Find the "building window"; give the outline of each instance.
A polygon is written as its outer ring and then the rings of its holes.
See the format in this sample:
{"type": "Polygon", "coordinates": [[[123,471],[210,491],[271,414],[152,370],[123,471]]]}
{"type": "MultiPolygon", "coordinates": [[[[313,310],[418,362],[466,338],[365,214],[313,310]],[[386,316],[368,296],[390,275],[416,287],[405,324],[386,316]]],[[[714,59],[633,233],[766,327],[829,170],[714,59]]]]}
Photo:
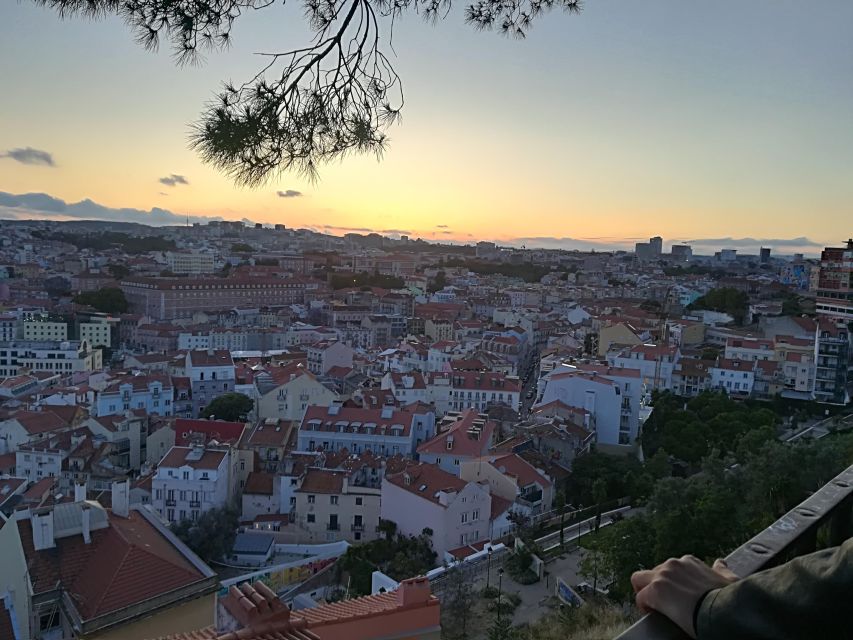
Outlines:
{"type": "Polygon", "coordinates": [[[315,495],[308,495],[308,504],[314,504],[315,502],[315,495]]]}
{"type": "Polygon", "coordinates": [[[306,519],[307,523],[314,523],[315,521],[315,514],[307,514],[306,519]]]}
{"type": "Polygon", "coordinates": [[[465,524],[468,520],[468,514],[467,512],[463,512],[461,515],[461,523],[465,524]]]}
{"type": "Polygon", "coordinates": [[[363,498],[359,497],[358,496],[355,500],[355,505],[358,506],[362,506],[363,502],[363,498]]]}
{"type": "Polygon", "coordinates": [[[338,496],[334,495],[332,496],[330,496],[330,504],[333,505],[337,505],[338,503],[338,496]]]}
{"type": "Polygon", "coordinates": [[[476,509],[472,511],[472,521],[475,521],[479,520],[479,509],[476,509]]]}

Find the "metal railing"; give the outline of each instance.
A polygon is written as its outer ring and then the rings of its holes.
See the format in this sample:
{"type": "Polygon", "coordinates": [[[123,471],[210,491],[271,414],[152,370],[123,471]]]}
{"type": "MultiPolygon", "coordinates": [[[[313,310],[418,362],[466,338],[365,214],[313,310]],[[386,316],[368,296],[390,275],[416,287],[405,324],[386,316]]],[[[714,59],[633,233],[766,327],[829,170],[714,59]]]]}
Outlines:
{"type": "MultiPolygon", "coordinates": [[[[853,533],[853,467],[852,465],[792,510],[734,551],[725,558],[728,567],[741,579],[757,572],[783,563],[794,557],[812,552],[816,547],[818,531],[826,527],[828,531],[827,539],[830,546],[838,545],[853,533]]],[[[688,638],[680,629],[665,617],[655,612],[645,616],[619,636],[616,640],[684,640],[688,638]]]]}

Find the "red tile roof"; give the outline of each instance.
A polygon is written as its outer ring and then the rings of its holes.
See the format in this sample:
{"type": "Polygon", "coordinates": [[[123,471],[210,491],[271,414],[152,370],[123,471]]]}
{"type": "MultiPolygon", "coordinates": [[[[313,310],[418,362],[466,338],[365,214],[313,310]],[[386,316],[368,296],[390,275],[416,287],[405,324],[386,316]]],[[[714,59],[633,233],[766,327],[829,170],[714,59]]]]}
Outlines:
{"type": "Polygon", "coordinates": [[[175,445],[180,446],[186,446],[193,442],[192,434],[200,434],[204,436],[203,440],[207,442],[215,440],[221,443],[236,444],[240,439],[247,425],[241,422],[230,422],[215,420],[206,420],[178,418],[174,422],[175,438],[175,445]]]}
{"type": "Polygon", "coordinates": [[[230,587],[228,595],[221,600],[223,606],[242,628],[218,635],[213,628],[169,636],[160,640],[374,640],[379,632],[384,637],[418,637],[439,628],[440,622],[440,608],[438,599],[431,594],[429,582],[426,578],[414,578],[403,581],[395,591],[327,604],[291,612],[263,582],[230,587]]]}
{"type": "Polygon", "coordinates": [[[414,414],[395,409],[385,414],[389,417],[383,417],[383,409],[373,409],[342,406],[337,409],[335,414],[330,412],[330,407],[309,406],[300,425],[300,431],[306,432],[317,431],[338,431],[341,425],[350,432],[357,428],[360,433],[366,433],[363,427],[372,425],[373,435],[391,435],[392,426],[402,427],[401,436],[410,436],[414,414]],[[354,422],[357,426],[353,427],[354,422]]]}
{"type": "Polygon", "coordinates": [[[246,443],[252,446],[263,446],[282,447],[287,444],[289,438],[294,425],[292,421],[280,420],[272,424],[264,422],[257,424],[248,436],[246,443]]]}
{"type": "Polygon", "coordinates": [[[187,466],[197,469],[217,469],[220,465],[225,457],[227,452],[222,450],[217,450],[205,449],[203,454],[199,460],[187,460],[187,456],[193,451],[193,447],[185,447],[173,446],[160,462],[158,466],[161,468],[178,468],[183,466],[187,466]]]}
{"type": "Polygon", "coordinates": [[[348,474],[346,471],[340,471],[328,469],[320,469],[308,468],[298,492],[304,493],[339,494],[343,491],[344,480],[348,474]]]}
{"type": "Polygon", "coordinates": [[[459,492],[467,486],[469,482],[445,471],[436,465],[421,463],[410,466],[403,472],[391,475],[386,475],[385,480],[390,483],[428,501],[439,504],[438,492],[459,492]]]}
{"type": "Polygon", "coordinates": [[[543,487],[549,487],[553,484],[548,478],[538,472],[536,468],[531,465],[516,454],[511,453],[506,455],[493,458],[490,464],[496,469],[505,475],[516,478],[519,486],[521,488],[537,483],[543,487]]]}
{"type": "Polygon", "coordinates": [[[189,363],[195,367],[206,367],[213,366],[217,367],[224,366],[233,366],[233,360],[229,350],[194,350],[189,352],[189,363]]]}
{"type": "Polygon", "coordinates": [[[53,411],[44,410],[42,411],[20,411],[9,418],[15,420],[31,435],[36,435],[69,428],[70,424],[53,411]]]}
{"type": "Polygon", "coordinates": [[[271,474],[262,472],[250,472],[248,476],[243,490],[244,494],[273,495],[275,477],[271,474]]]}
{"type": "Polygon", "coordinates": [[[54,590],[59,581],[74,601],[84,620],[90,619],[140,603],[173,590],[207,579],[184,555],[138,512],[132,510],[128,518],[109,517],[110,526],[92,532],[90,545],[84,542],[82,534],[56,539],[56,549],[36,551],[33,545],[30,520],[21,520],[17,523],[35,594],[54,590]]]}
{"type": "Polygon", "coordinates": [[[471,408],[462,412],[458,420],[452,424],[448,430],[439,433],[430,440],[421,444],[417,450],[419,454],[429,453],[438,455],[445,454],[455,457],[480,457],[486,454],[490,446],[496,427],[495,423],[489,420],[478,426],[474,424],[480,420],[478,413],[471,408]],[[475,435],[470,431],[479,427],[479,434],[475,435]]]}

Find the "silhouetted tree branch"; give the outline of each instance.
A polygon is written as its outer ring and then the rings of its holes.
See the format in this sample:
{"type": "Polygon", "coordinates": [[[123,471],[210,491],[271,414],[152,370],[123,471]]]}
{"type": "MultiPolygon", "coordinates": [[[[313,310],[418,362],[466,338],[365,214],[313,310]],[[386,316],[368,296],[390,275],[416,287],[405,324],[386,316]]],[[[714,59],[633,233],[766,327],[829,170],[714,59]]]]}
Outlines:
{"type": "MultiPolygon", "coordinates": [[[[404,101],[401,81],[379,44],[391,43],[395,18],[405,11],[413,11],[432,23],[447,16],[451,8],[451,0],[303,0],[308,26],[314,34],[310,46],[263,55],[267,62],[253,78],[238,87],[227,83],[215,101],[206,107],[191,133],[191,145],[203,159],[232,177],[238,184],[256,186],[280,172],[290,170],[314,179],[320,164],[356,152],[370,152],[380,156],[387,146],[387,126],[399,120],[404,101]]],[[[169,40],[179,63],[198,61],[201,51],[228,47],[234,22],[248,11],[265,9],[275,4],[277,0],[33,0],[58,11],[62,17],[80,15],[96,19],[112,13],[123,18],[143,46],[156,50],[162,37],[169,40]]],[[[479,0],[467,6],[464,18],[478,29],[497,30],[506,35],[524,37],[534,19],[554,7],[577,13],[581,0],[479,0]]]]}

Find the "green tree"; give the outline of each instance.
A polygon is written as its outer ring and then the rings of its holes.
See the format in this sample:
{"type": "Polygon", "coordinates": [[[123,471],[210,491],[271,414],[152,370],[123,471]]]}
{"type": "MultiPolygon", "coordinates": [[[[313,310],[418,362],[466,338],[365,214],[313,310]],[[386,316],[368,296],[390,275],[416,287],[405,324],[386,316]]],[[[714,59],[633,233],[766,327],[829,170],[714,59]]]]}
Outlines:
{"type": "Polygon", "coordinates": [[[428,288],[429,292],[434,292],[442,290],[447,284],[446,274],[444,270],[440,270],[432,280],[428,288]]]}
{"type": "Polygon", "coordinates": [[[118,263],[110,263],[106,267],[112,277],[118,280],[122,279],[126,277],[130,274],[130,269],[126,265],[118,263]]]}
{"type": "Polygon", "coordinates": [[[443,640],[465,640],[469,637],[469,618],[474,602],[474,596],[471,584],[465,577],[463,573],[457,566],[448,570],[446,579],[446,583],[441,600],[441,634],[443,640]]]}
{"type": "Polygon", "coordinates": [[[393,538],[397,531],[397,526],[396,522],[389,520],[385,519],[381,519],[378,526],[379,532],[384,534],[389,543],[393,538]]]}
{"type": "Polygon", "coordinates": [[[230,392],[217,397],[208,404],[202,412],[201,417],[206,418],[213,418],[227,421],[244,421],[255,406],[252,399],[242,393],[230,392]]]}
{"type": "MultiPolygon", "coordinates": [[[[417,13],[432,21],[445,18],[449,5],[405,0],[389,5],[378,0],[339,0],[307,3],[306,16],[311,44],[288,51],[282,50],[265,58],[264,68],[245,83],[227,84],[194,128],[193,144],[203,159],[233,177],[239,184],[258,185],[279,171],[293,170],[313,177],[321,164],[342,158],[352,152],[381,154],[387,146],[387,128],[400,118],[403,102],[402,83],[383,48],[390,48],[395,20],[405,12],[417,13]]],[[[204,50],[225,48],[231,43],[232,25],[243,16],[277,5],[269,0],[221,0],[216,2],[145,0],[122,2],[114,0],[36,0],[68,16],[78,14],[86,16],[117,15],[131,26],[142,45],[153,49],[161,39],[171,41],[179,61],[198,60],[204,50]]],[[[486,0],[469,4],[464,19],[478,29],[495,30],[517,37],[523,36],[535,19],[553,6],[578,13],[581,0],[561,0],[552,4],[535,4],[527,0],[486,0]]]]}
{"type": "Polygon", "coordinates": [[[106,313],[123,313],[127,312],[129,305],[122,290],[118,288],[107,287],[91,292],[83,292],[74,297],[74,302],[81,305],[90,306],[98,311],[106,313]]]}
{"type": "Polygon", "coordinates": [[[602,504],[607,498],[607,484],[604,478],[597,478],[593,484],[592,491],[593,500],[596,506],[595,531],[597,534],[600,526],[602,508],[602,504]]]}
{"type": "Polygon", "coordinates": [[[567,501],[565,491],[561,489],[556,493],[555,500],[555,508],[560,516],[559,533],[560,547],[563,548],[565,543],[564,535],[565,521],[565,513],[567,501]]]}
{"type": "Polygon", "coordinates": [[[748,310],[749,299],[747,294],[737,289],[724,287],[713,289],[703,296],[699,298],[689,306],[693,309],[706,309],[726,313],[732,316],[738,324],[743,324],[748,310]]]}
{"type": "Polygon", "coordinates": [[[239,512],[230,506],[210,509],[201,513],[197,520],[183,519],[173,524],[171,528],[175,535],[179,538],[205,562],[219,561],[232,550],[239,522],[239,512]]]}
{"type": "Polygon", "coordinates": [[[254,252],[254,248],[251,245],[241,242],[231,244],[231,251],[235,253],[250,253],[254,252]]]}

